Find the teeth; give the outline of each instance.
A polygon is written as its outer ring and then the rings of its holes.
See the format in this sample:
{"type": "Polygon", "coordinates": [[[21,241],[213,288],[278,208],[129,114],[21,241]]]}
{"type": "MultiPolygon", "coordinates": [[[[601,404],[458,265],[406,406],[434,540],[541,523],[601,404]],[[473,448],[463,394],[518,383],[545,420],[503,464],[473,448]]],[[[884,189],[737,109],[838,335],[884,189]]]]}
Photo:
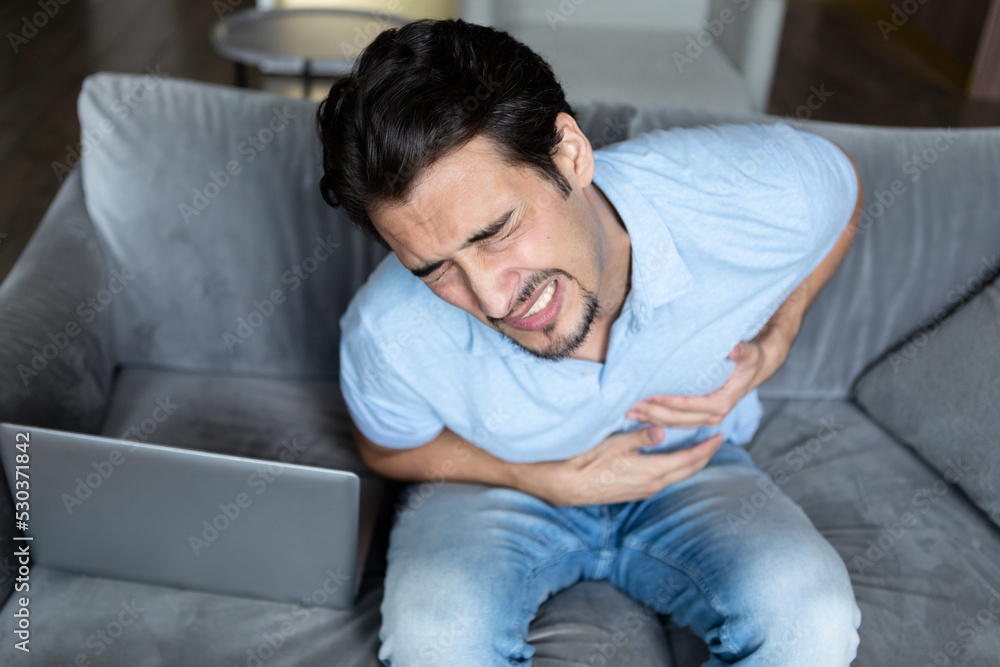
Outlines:
{"type": "Polygon", "coordinates": [[[533,306],[526,314],[524,317],[529,317],[543,310],[549,303],[555,291],[555,281],[552,281],[545,289],[533,306]]]}

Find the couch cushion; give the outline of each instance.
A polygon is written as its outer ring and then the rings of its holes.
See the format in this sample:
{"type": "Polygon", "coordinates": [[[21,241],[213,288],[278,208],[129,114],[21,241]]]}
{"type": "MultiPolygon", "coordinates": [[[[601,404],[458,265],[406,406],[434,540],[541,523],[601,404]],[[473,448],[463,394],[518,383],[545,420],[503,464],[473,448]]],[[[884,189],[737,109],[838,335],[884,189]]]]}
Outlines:
{"type": "MultiPolygon", "coordinates": [[[[846,562],[862,612],[861,639],[856,667],[873,667],[965,664],[995,665],[1000,646],[1000,531],[968,501],[963,492],[868,419],[860,409],[848,401],[764,401],[765,412],[759,432],[747,448],[757,464],[771,475],[776,485],[796,501],[846,562]]],[[[748,520],[736,529],[753,530],[753,503],[767,500],[764,488],[761,497],[736,500],[733,511],[748,520]]]]}
{"type": "MultiPolygon", "coordinates": [[[[348,612],[310,605],[278,603],[74,574],[37,566],[31,571],[31,654],[16,650],[12,640],[0,643],[0,664],[11,667],[87,664],[105,667],[165,667],[218,665],[228,667],[380,667],[377,657],[382,592],[381,575],[366,577],[355,610],[348,612]]],[[[528,640],[535,648],[534,667],[563,667],[573,665],[620,667],[671,667],[661,628],[631,600],[605,582],[583,582],[546,601],[529,630],[528,640]]],[[[12,597],[0,611],[0,633],[14,638],[16,598],[12,597]]],[[[318,582],[316,596],[322,595],[322,582],[318,582]]]]}
{"type": "Polygon", "coordinates": [[[982,510],[1000,527],[1000,281],[994,280],[968,302],[943,318],[921,329],[862,376],[855,387],[858,403],[881,425],[916,451],[950,481],[956,482],[982,510]]]}
{"type": "Polygon", "coordinates": [[[360,459],[353,444],[348,413],[337,382],[295,381],[243,376],[226,376],[142,367],[123,367],[117,375],[107,415],[100,432],[105,435],[177,447],[278,461],[283,450],[295,453],[293,463],[352,471],[362,475],[373,475],[360,459]]]}
{"type": "MultiPolygon", "coordinates": [[[[19,666],[90,664],[111,667],[166,667],[211,665],[246,667],[254,666],[331,665],[358,667],[377,667],[377,635],[382,583],[368,578],[354,611],[343,611],[310,605],[277,603],[75,574],[38,566],[31,570],[31,607],[32,631],[30,655],[14,649],[11,640],[0,645],[0,664],[10,667],[19,666]]],[[[13,597],[3,609],[0,629],[13,638],[13,597]]],[[[316,596],[323,595],[323,581],[319,581],[316,596]]]]}

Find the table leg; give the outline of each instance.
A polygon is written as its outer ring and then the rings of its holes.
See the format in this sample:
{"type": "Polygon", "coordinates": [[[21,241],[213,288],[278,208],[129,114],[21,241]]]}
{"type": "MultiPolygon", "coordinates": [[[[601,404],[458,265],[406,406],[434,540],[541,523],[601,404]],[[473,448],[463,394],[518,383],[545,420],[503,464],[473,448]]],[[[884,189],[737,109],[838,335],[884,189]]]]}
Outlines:
{"type": "Polygon", "coordinates": [[[237,62],[235,65],[235,83],[237,87],[244,88],[248,86],[247,68],[245,64],[237,62]]]}
{"type": "Polygon", "coordinates": [[[306,59],[304,63],[303,74],[303,96],[305,99],[309,99],[311,94],[312,82],[313,77],[312,74],[312,67],[311,60],[306,59]]]}

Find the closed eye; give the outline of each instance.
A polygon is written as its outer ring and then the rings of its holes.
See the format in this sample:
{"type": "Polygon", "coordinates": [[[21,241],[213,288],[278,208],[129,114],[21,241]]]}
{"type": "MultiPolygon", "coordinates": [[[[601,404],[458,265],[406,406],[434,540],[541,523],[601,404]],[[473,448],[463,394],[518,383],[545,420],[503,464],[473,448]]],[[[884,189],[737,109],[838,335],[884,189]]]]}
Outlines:
{"type": "Polygon", "coordinates": [[[513,224],[511,228],[505,235],[498,239],[488,243],[486,245],[493,246],[497,245],[510,238],[518,228],[519,224],[513,224]]]}
{"type": "MultiPolygon", "coordinates": [[[[506,234],[500,238],[495,240],[485,239],[479,242],[486,247],[491,247],[499,245],[511,237],[516,231],[517,231],[519,224],[514,224],[506,234]]],[[[430,283],[436,283],[447,273],[447,269],[442,266],[442,267],[438,269],[436,277],[432,278],[428,276],[430,283]]]]}
{"type": "Polygon", "coordinates": [[[487,245],[496,245],[506,240],[512,236],[515,230],[516,229],[511,229],[508,233],[501,238],[487,245]]]}

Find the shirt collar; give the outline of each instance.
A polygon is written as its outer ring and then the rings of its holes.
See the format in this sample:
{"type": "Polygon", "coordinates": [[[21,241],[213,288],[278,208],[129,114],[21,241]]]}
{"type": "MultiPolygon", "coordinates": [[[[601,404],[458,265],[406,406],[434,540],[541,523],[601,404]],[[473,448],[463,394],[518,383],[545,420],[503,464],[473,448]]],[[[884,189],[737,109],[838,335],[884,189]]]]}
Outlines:
{"type": "Polygon", "coordinates": [[[650,319],[653,310],[664,305],[694,288],[694,281],[691,273],[679,255],[665,220],[640,191],[618,173],[598,151],[595,155],[595,170],[593,181],[615,208],[629,233],[632,257],[631,286],[626,302],[631,301],[632,310],[640,328],[650,319]]]}
{"type": "MultiPolygon", "coordinates": [[[[630,309],[634,327],[639,331],[650,319],[655,309],[690,291],[694,286],[693,277],[678,252],[664,220],[642,194],[615,171],[612,165],[605,161],[600,153],[595,153],[595,170],[593,181],[615,208],[629,233],[632,257],[631,268],[631,285],[621,317],[630,309]]],[[[480,356],[487,353],[505,356],[518,353],[521,349],[503,334],[466,313],[470,328],[471,344],[470,350],[473,355],[480,356]]]]}

